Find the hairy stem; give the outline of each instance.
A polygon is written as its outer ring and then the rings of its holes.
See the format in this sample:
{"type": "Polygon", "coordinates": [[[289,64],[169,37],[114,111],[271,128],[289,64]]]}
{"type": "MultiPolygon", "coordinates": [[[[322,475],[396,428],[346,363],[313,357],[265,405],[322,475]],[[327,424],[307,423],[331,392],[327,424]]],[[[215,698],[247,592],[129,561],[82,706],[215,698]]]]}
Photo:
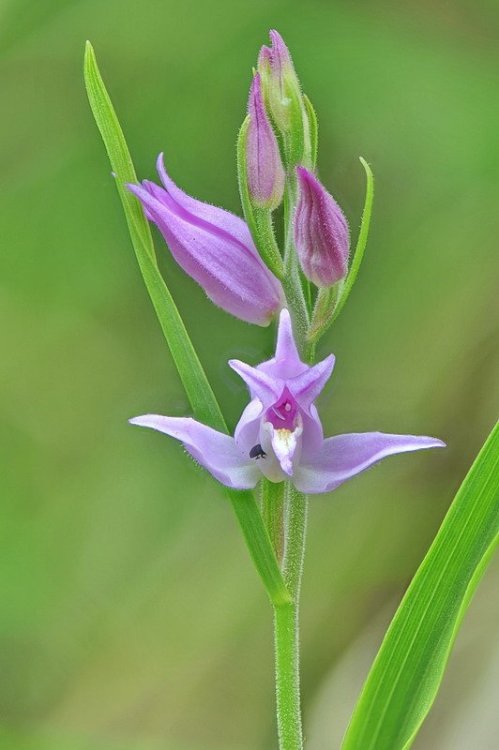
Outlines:
{"type": "Polygon", "coordinates": [[[279,483],[274,483],[265,478],[261,482],[262,516],[275,552],[279,564],[282,564],[284,552],[285,532],[285,522],[284,518],[285,502],[285,485],[283,482],[279,483]]]}
{"type": "Polygon", "coordinates": [[[292,602],[274,607],[274,620],[277,720],[280,750],[303,750],[303,740],[300,699],[299,644],[299,600],[304,554],[307,511],[307,498],[297,491],[288,483],[286,487],[286,538],[283,565],[283,571],[288,590],[292,597],[292,602]]]}
{"type": "Polygon", "coordinates": [[[285,292],[286,300],[293,322],[293,330],[300,349],[304,346],[309,325],[309,319],[308,308],[301,282],[296,251],[294,246],[293,227],[293,218],[297,197],[296,180],[290,176],[287,182],[284,198],[284,275],[281,281],[285,292]]]}
{"type": "Polygon", "coordinates": [[[305,547],[305,541],[308,503],[305,495],[297,491],[291,483],[287,483],[286,488],[287,518],[287,532],[283,570],[285,582],[293,600],[298,601],[300,593],[305,547]]]}

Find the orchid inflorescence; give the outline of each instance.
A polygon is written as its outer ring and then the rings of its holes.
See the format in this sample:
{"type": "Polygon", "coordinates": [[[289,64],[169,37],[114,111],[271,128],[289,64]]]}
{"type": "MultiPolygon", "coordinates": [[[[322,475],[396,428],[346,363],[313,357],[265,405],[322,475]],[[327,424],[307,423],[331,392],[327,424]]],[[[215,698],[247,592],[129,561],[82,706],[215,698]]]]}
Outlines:
{"type": "MultiPolygon", "coordinates": [[[[157,225],[178,264],[202,286],[213,302],[244,321],[266,326],[281,310],[275,357],[254,367],[234,360],[228,363],[248,385],[251,399],[237,424],[234,439],[192,419],[147,415],[131,419],[132,424],[150,427],[180,440],[189,453],[222,484],[237,489],[254,488],[262,476],[275,483],[290,481],[298,491],[309,494],[326,493],[383,458],[393,454],[445,445],[440,440],[420,436],[387,434],[376,432],[339,435],[325,440],[315,403],[334,367],[333,355],[314,365],[302,362],[293,333],[292,316],[299,331],[325,330],[334,314],[348,268],[350,242],[348,224],[340,207],[319,180],[313,166],[315,159],[312,132],[316,127],[310,104],[304,98],[285,43],[277,31],[270,31],[272,46],[262,48],[250,88],[247,118],[240,135],[244,147],[240,167],[241,190],[247,222],[225,210],[194,199],[181,190],[167,174],[161,154],[156,164],[162,187],[149,181],[128,187],[141,200],[147,218],[157,225]],[[285,199],[289,221],[286,252],[280,254],[274,234],[272,213],[285,199]],[[329,294],[329,304],[319,292],[329,294]]],[[[302,348],[309,361],[313,360],[314,347],[307,347],[306,338],[302,348]]]]}
{"type": "Polygon", "coordinates": [[[86,82],[92,108],[110,156],[141,271],[196,418],[149,414],[131,419],[132,424],[153,428],[180,441],[188,453],[221,484],[232,503],[252,557],[274,607],[277,717],[280,750],[303,749],[299,679],[298,605],[305,540],[307,495],[325,494],[389,455],[445,445],[442,441],[430,437],[373,432],[344,434],[325,438],[315,402],[333,372],[334,355],[317,362],[315,346],[343,308],[357,276],[367,242],[373,195],[373,178],[368,164],[361,159],[367,178],[366,198],[355,251],[350,253],[350,231],[343,211],[318,178],[316,167],[318,127],[314,109],[301,88],[288,49],[279,33],[270,31],[271,45],[262,47],[250,87],[247,115],[239,132],[237,150],[239,187],[244,218],[189,196],[176,185],[165,169],[162,153],[156,162],[161,185],[146,180],[138,183],[121,130],[96,65],[91,47],[87,47],[86,82]],[[226,431],[223,416],[179,313],[160,272],[146,219],[157,226],[177,264],[194,279],[216,305],[243,321],[263,326],[279,321],[274,357],[255,365],[231,359],[228,365],[246,382],[250,398],[231,437],[226,431]],[[275,232],[276,221],[282,221],[282,232],[275,232]],[[276,236],[284,237],[281,248],[276,236]]]}

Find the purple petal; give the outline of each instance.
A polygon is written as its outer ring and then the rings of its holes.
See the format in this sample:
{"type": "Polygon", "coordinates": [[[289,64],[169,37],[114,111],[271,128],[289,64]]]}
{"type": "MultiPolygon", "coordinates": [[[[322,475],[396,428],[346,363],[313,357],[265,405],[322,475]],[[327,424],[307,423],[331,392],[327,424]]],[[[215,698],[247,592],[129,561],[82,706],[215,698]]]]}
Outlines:
{"type": "Polygon", "coordinates": [[[269,46],[264,45],[260,48],[257,65],[258,70],[270,70],[272,63],[272,51],[269,46]]]}
{"type": "Polygon", "coordinates": [[[321,449],[314,458],[309,458],[307,463],[296,469],[293,482],[298,490],[309,494],[324,493],[334,489],[350,478],[360,473],[387,456],[435,447],[445,447],[445,443],[435,438],[420,436],[389,434],[377,432],[370,433],[354,433],[335,436],[325,440],[321,449]]]}
{"type": "Polygon", "coordinates": [[[298,363],[302,365],[294,338],[290,313],[288,309],[283,309],[280,314],[277,335],[275,355],[275,359],[277,363],[284,362],[289,362],[298,363]]]}
{"type": "Polygon", "coordinates": [[[292,380],[289,384],[290,389],[302,408],[307,409],[318,396],[321,392],[331,375],[335,364],[335,357],[331,354],[321,362],[309,368],[303,373],[292,380]]]}
{"type": "Polygon", "coordinates": [[[303,428],[302,451],[302,463],[307,464],[314,460],[317,454],[321,451],[324,441],[324,437],[322,425],[317,409],[313,403],[307,411],[302,411],[303,428]]]}
{"type": "Polygon", "coordinates": [[[220,482],[226,486],[238,489],[246,489],[255,487],[261,475],[257,467],[237,446],[233,438],[217,431],[190,418],[176,418],[150,414],[138,417],[129,420],[131,424],[148,427],[164,433],[182,442],[187,451],[220,482]]]}
{"type": "MultiPolygon", "coordinates": [[[[287,131],[291,123],[291,111],[293,104],[301,100],[301,88],[295,72],[289,51],[280,34],[272,29],[269,34],[271,42],[271,47],[263,46],[258,57],[258,71],[262,77],[262,81],[265,94],[266,103],[271,112],[273,121],[281,131],[287,131]]],[[[294,107],[294,115],[300,114],[294,107]]]]}
{"type": "Polygon", "coordinates": [[[273,402],[279,396],[282,389],[282,384],[262,371],[238,360],[232,359],[228,363],[231,368],[242,378],[248,387],[252,398],[257,398],[265,405],[273,402]]]}
{"type": "Polygon", "coordinates": [[[260,257],[252,239],[251,234],[247,225],[242,218],[224,209],[196,199],[190,196],[178,187],[168,175],[164,166],[163,153],[158,156],[156,167],[160,178],[167,192],[176,203],[180,207],[189,213],[194,220],[198,219],[210,224],[215,232],[221,231],[226,233],[248,250],[260,260],[260,257]]]}
{"type": "Polygon", "coordinates": [[[278,142],[266,111],[262,95],[260,75],[256,73],[251,84],[248,107],[249,117],[249,126],[247,136],[246,154],[248,190],[252,201],[258,206],[272,210],[279,206],[283,197],[285,181],[285,174],[281,159],[278,142]]]}
{"type": "Polygon", "coordinates": [[[140,199],[149,218],[156,223],[164,237],[175,259],[185,272],[199,283],[213,302],[237,317],[252,323],[267,325],[281,304],[282,292],[280,284],[263,263],[255,251],[243,244],[224,229],[215,227],[200,217],[195,217],[183,208],[164,190],[147,182],[145,187],[130,184],[129,189],[140,199]]]}
{"type": "Polygon", "coordinates": [[[319,287],[329,287],[345,276],[347,272],[350,241],[347,221],[340,207],[312,172],[301,166],[296,169],[299,187],[299,196],[294,218],[294,233],[297,252],[302,269],[306,277],[319,287]]]}
{"type": "Polygon", "coordinates": [[[249,455],[251,448],[259,442],[260,419],[263,410],[263,406],[261,402],[258,398],[254,398],[245,408],[236,426],[234,436],[236,443],[245,455],[249,455]]]}
{"type": "Polygon", "coordinates": [[[264,419],[272,424],[275,429],[279,431],[283,430],[288,431],[292,431],[299,425],[301,418],[300,406],[287,386],[285,386],[280,396],[275,402],[270,404],[265,413],[264,419]]]}
{"type": "Polygon", "coordinates": [[[284,380],[295,377],[308,370],[308,366],[300,360],[296,344],[294,339],[290,314],[287,309],[283,309],[280,314],[276,346],[275,356],[271,359],[258,365],[258,369],[273,377],[284,380]]]}
{"type": "Polygon", "coordinates": [[[292,68],[292,62],[289,50],[282,37],[276,30],[270,30],[269,35],[271,42],[271,50],[273,62],[276,69],[276,73],[282,75],[287,67],[292,68]]]}

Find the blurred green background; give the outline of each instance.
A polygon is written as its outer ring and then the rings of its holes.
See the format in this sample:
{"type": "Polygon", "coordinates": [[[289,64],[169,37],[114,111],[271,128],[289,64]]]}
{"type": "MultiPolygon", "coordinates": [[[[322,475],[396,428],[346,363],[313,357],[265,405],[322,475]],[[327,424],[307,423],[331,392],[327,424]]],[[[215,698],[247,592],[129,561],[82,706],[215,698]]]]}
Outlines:
{"type": "MultiPolygon", "coordinates": [[[[362,154],[374,166],[377,194],[368,254],[350,302],[322,348],[337,355],[336,373],[320,405],[327,433],[376,429],[437,435],[448,442],[448,450],[395,457],[328,496],[312,499],[303,598],[303,694],[308,750],[337,749],[359,689],[386,626],[469,465],[495,419],[499,378],[497,338],[499,146],[499,7],[496,0],[333,2],[118,0],[3,0],[0,6],[1,166],[0,251],[0,480],[1,492],[0,569],[0,749],[15,750],[266,750],[274,746],[271,612],[229,508],[214,483],[167,438],[127,426],[127,417],[151,411],[180,416],[189,410],[136,266],[110,170],[85,97],[81,72],[84,41],[91,38],[141,176],[153,177],[156,154],[163,149],[173,178],[197,197],[239,211],[233,147],[244,112],[251,70],[269,28],[278,27],[290,46],[301,79],[320,116],[320,175],[345,209],[355,236],[363,200],[364,178],[357,157],[362,154]]],[[[460,634],[440,696],[414,747],[419,750],[497,749],[499,645],[497,639],[499,566],[495,564],[486,576],[460,634]]],[[[271,352],[273,331],[244,325],[210,305],[198,287],[173,266],[165,251],[163,268],[231,426],[247,400],[243,385],[225,364],[230,356],[256,362],[271,352]]]]}

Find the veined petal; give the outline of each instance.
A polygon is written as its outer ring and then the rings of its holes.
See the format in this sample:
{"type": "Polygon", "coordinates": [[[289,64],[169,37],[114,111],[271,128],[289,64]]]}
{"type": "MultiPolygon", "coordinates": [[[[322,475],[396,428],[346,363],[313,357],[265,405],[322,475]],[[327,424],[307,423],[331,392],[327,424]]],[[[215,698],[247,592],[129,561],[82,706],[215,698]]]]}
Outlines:
{"type": "Polygon", "coordinates": [[[294,217],[294,232],[296,249],[302,269],[306,277],[319,287],[328,287],[343,278],[347,272],[350,239],[347,221],[341,209],[334,199],[324,188],[313,172],[299,165],[296,170],[299,187],[299,196],[294,217]]]}
{"type": "Polygon", "coordinates": [[[146,187],[130,184],[129,189],[139,198],[149,219],[156,223],[167,243],[174,258],[187,274],[200,284],[213,302],[237,317],[248,322],[267,325],[281,305],[282,290],[280,284],[263,263],[258,255],[224,230],[215,228],[206,221],[195,217],[178,205],[168,193],[157,186],[151,187],[152,183],[146,183],[146,187]]]}
{"type": "Polygon", "coordinates": [[[258,206],[271,210],[277,208],[282,201],[285,182],[285,174],[281,159],[278,143],[264,104],[260,77],[259,73],[255,73],[251,86],[248,106],[249,118],[246,147],[247,179],[249,194],[253,202],[258,206]]]}
{"type": "Polygon", "coordinates": [[[248,387],[252,398],[258,398],[264,405],[274,401],[279,396],[282,389],[282,383],[276,380],[262,371],[245,363],[235,359],[231,359],[228,363],[231,368],[242,378],[248,387]]]}
{"type": "Polygon", "coordinates": [[[307,409],[318,396],[320,394],[331,375],[335,364],[335,357],[331,354],[321,362],[309,368],[304,372],[289,383],[289,387],[297,401],[303,409],[307,409]]]}
{"type": "Polygon", "coordinates": [[[277,337],[275,356],[271,359],[258,365],[258,369],[272,376],[283,380],[295,377],[308,370],[308,366],[300,360],[296,344],[294,339],[290,314],[288,310],[284,308],[280,313],[277,337]]]}
{"type": "Polygon", "coordinates": [[[354,433],[335,436],[325,440],[321,449],[314,459],[309,458],[307,463],[296,468],[293,481],[299,491],[310,494],[323,493],[334,489],[347,480],[360,473],[387,456],[436,447],[445,447],[445,443],[435,438],[422,436],[402,435],[372,432],[370,433],[354,433]]]}
{"type": "Polygon", "coordinates": [[[177,186],[167,173],[164,165],[163,152],[158,157],[156,165],[159,176],[167,192],[178,205],[192,216],[212,225],[215,231],[221,230],[231,236],[255,256],[259,258],[258,252],[255,246],[248,227],[244,220],[235,214],[219,207],[198,200],[190,196],[177,186]]]}
{"type": "Polygon", "coordinates": [[[182,442],[187,451],[220,482],[226,486],[238,489],[246,489],[253,488],[257,483],[260,477],[260,472],[253,462],[238,448],[234,439],[190,418],[177,418],[151,414],[134,418],[129,420],[131,424],[148,427],[164,433],[182,442]]]}
{"type": "MultiPolygon", "coordinates": [[[[165,190],[158,185],[148,180],[144,180],[140,186],[147,191],[157,200],[161,202],[165,202],[167,205],[171,204],[169,197],[165,190]]],[[[143,208],[145,212],[146,216],[150,221],[153,220],[151,215],[146,207],[143,203],[143,208]]]]}

